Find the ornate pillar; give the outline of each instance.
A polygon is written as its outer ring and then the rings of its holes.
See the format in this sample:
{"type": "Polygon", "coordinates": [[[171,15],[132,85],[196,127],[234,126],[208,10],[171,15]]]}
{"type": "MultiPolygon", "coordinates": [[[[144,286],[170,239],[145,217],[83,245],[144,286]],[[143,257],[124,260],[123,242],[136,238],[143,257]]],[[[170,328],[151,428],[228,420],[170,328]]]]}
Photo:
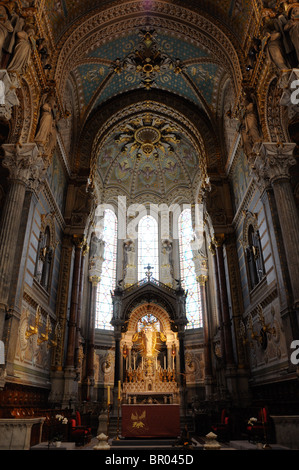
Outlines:
{"type": "MultiPolygon", "coordinates": [[[[114,403],[117,399],[117,393],[118,381],[121,380],[121,352],[120,348],[121,334],[122,327],[124,323],[122,316],[121,305],[123,293],[123,289],[119,286],[117,286],[113,294],[113,315],[111,323],[114,328],[115,352],[114,378],[114,403]]],[[[129,367],[131,364],[131,350],[130,348],[129,357],[129,367]]]]}
{"type": "Polygon", "coordinates": [[[14,254],[16,250],[20,225],[26,189],[37,189],[44,177],[45,171],[45,167],[43,159],[39,155],[37,146],[33,143],[23,144],[4,144],[3,147],[5,154],[2,165],[9,170],[10,187],[6,196],[2,214],[0,230],[0,339],[2,339],[6,312],[8,307],[8,299],[12,277],[14,261],[14,254]]]}
{"type": "Polygon", "coordinates": [[[181,410],[186,412],[187,397],[186,396],[186,383],[185,360],[185,328],[188,322],[186,315],[186,294],[184,289],[179,284],[176,290],[177,304],[177,312],[176,325],[178,329],[179,351],[178,363],[179,367],[180,386],[181,404],[181,410]]]}
{"type": "Polygon", "coordinates": [[[88,270],[89,279],[91,286],[90,308],[87,335],[86,360],[86,369],[84,381],[84,391],[85,399],[93,399],[94,391],[94,364],[95,342],[95,330],[97,295],[98,286],[101,280],[102,266],[104,259],[104,251],[105,243],[102,238],[98,238],[95,233],[91,235],[90,248],[90,254],[88,270]]]}
{"type": "Polygon", "coordinates": [[[73,272],[72,286],[71,299],[70,312],[68,324],[68,339],[67,346],[66,359],[65,364],[66,368],[71,368],[75,369],[75,344],[76,338],[77,316],[79,295],[80,283],[81,261],[82,254],[83,240],[82,236],[74,235],[73,237],[73,241],[75,245],[75,252],[73,272]]]}
{"type": "Polygon", "coordinates": [[[90,248],[85,244],[83,248],[81,260],[80,274],[79,287],[78,310],[77,308],[76,332],[75,356],[75,367],[79,372],[81,364],[80,363],[80,353],[79,355],[80,348],[81,326],[81,320],[82,302],[83,296],[84,278],[85,262],[86,256],[90,248]]]}
{"type": "Polygon", "coordinates": [[[204,339],[204,347],[205,369],[205,379],[206,395],[206,399],[210,398],[212,394],[212,380],[213,374],[212,370],[211,353],[211,347],[209,331],[209,324],[207,304],[206,284],[208,280],[208,276],[206,274],[202,274],[198,276],[198,280],[200,288],[201,299],[202,307],[203,323],[204,339]]]}
{"type": "Polygon", "coordinates": [[[221,356],[223,364],[225,364],[226,360],[225,355],[225,348],[223,328],[223,320],[221,307],[219,282],[218,269],[217,261],[216,252],[214,244],[209,245],[209,250],[211,251],[213,259],[213,271],[215,282],[216,300],[216,304],[219,328],[220,340],[221,356]]]}
{"type": "Polygon", "coordinates": [[[225,237],[224,234],[220,234],[214,236],[213,242],[215,246],[217,262],[218,272],[219,288],[222,317],[223,325],[222,323],[225,349],[226,367],[234,367],[235,365],[234,357],[233,352],[233,344],[231,326],[231,322],[229,308],[228,295],[227,291],[225,269],[223,251],[223,245],[225,237]]]}
{"type": "Polygon", "coordinates": [[[299,337],[298,317],[299,301],[299,255],[297,247],[299,246],[299,217],[290,181],[290,176],[289,169],[297,163],[293,155],[296,143],[263,143],[255,145],[254,152],[256,156],[251,162],[252,172],[259,187],[265,188],[272,187],[277,211],[277,217],[279,222],[281,234],[281,242],[284,247],[283,257],[285,257],[287,264],[287,269],[290,286],[290,291],[286,301],[291,304],[288,314],[292,337],[290,341],[295,338],[299,337]]]}
{"type": "Polygon", "coordinates": [[[84,243],[84,239],[82,235],[73,235],[72,240],[75,248],[73,271],[71,297],[70,312],[68,322],[68,326],[67,345],[64,372],[64,393],[62,406],[68,406],[70,399],[76,401],[78,397],[78,385],[75,364],[76,331],[77,327],[77,318],[79,294],[82,251],[84,243]]]}
{"type": "Polygon", "coordinates": [[[91,291],[90,312],[88,330],[87,346],[86,355],[86,376],[84,381],[85,385],[85,399],[91,400],[93,399],[94,383],[94,363],[95,341],[95,327],[96,305],[98,285],[102,277],[99,276],[94,275],[88,278],[91,283],[91,291]]]}
{"type": "Polygon", "coordinates": [[[296,146],[296,143],[261,143],[259,148],[255,147],[255,151],[258,151],[257,157],[252,163],[253,172],[258,180],[269,180],[274,193],[286,256],[292,289],[294,308],[299,308],[299,253],[297,248],[299,245],[299,217],[290,182],[289,168],[296,164],[296,160],[293,156],[293,152],[296,146]]]}

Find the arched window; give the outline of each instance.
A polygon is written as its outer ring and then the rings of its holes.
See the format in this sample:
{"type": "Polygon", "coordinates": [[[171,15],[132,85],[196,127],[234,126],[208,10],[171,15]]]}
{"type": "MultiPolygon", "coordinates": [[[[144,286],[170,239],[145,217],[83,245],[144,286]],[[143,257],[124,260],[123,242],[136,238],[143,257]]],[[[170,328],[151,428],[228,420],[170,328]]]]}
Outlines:
{"type": "Polygon", "coordinates": [[[179,230],[179,243],[180,265],[180,269],[182,284],[183,287],[188,293],[186,301],[186,314],[189,322],[186,328],[197,328],[202,326],[202,312],[200,291],[200,287],[197,281],[193,259],[193,253],[191,247],[191,242],[193,238],[193,234],[191,213],[191,209],[185,209],[180,215],[178,220],[179,230]]]}
{"type": "Polygon", "coordinates": [[[152,277],[158,280],[159,278],[159,268],[158,245],[158,225],[156,220],[151,216],[147,215],[142,218],[139,223],[138,228],[138,280],[145,278],[146,268],[149,264],[151,267],[152,277]]]}
{"type": "Polygon", "coordinates": [[[102,266],[101,280],[98,286],[97,293],[96,318],[96,328],[105,329],[112,329],[110,322],[112,317],[113,309],[111,293],[115,288],[116,280],[116,267],[117,245],[117,218],[113,211],[109,209],[106,209],[104,215],[103,233],[102,238],[105,243],[104,252],[104,259],[102,266]]]}

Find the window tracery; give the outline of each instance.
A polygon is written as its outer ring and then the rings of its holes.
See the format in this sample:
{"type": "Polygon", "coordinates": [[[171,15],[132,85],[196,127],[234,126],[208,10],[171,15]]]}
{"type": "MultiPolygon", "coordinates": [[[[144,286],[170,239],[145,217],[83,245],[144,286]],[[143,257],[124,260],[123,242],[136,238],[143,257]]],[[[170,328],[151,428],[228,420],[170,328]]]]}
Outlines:
{"type": "Polygon", "coordinates": [[[104,217],[102,239],[104,242],[104,259],[102,266],[101,280],[98,286],[97,292],[96,309],[96,328],[111,330],[112,328],[110,322],[112,317],[113,309],[111,294],[115,287],[116,281],[116,271],[117,249],[117,231],[118,229],[117,218],[115,214],[112,210],[108,209],[105,212],[104,217]]]}
{"type": "Polygon", "coordinates": [[[194,236],[192,226],[191,209],[185,209],[180,215],[178,220],[179,238],[179,246],[180,270],[182,282],[182,286],[188,293],[186,301],[186,314],[189,322],[187,326],[188,329],[193,328],[197,328],[202,326],[202,317],[201,300],[199,283],[197,282],[195,268],[193,258],[193,253],[191,245],[194,236]]]}
{"type": "Polygon", "coordinates": [[[145,215],[140,221],[138,225],[138,280],[142,280],[145,276],[145,270],[148,265],[152,266],[151,267],[152,275],[155,279],[159,280],[159,266],[158,243],[158,225],[156,220],[151,215],[145,215]]]}

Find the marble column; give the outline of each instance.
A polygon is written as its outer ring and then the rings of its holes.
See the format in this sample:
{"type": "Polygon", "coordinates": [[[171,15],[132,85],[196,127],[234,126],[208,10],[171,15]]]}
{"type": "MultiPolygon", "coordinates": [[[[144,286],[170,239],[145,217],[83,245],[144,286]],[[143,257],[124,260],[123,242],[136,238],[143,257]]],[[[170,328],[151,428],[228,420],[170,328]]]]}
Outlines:
{"type": "Polygon", "coordinates": [[[217,262],[218,272],[219,286],[221,307],[223,324],[222,323],[224,340],[225,350],[226,366],[231,367],[235,366],[233,351],[233,345],[231,325],[231,321],[229,309],[229,305],[227,289],[226,280],[224,260],[223,249],[223,245],[225,237],[222,233],[221,235],[215,235],[213,242],[215,246],[217,262]]]}
{"type": "Polygon", "coordinates": [[[78,306],[77,310],[76,329],[75,353],[75,368],[79,371],[80,365],[81,367],[79,353],[80,348],[81,326],[81,319],[82,305],[83,295],[84,281],[85,261],[89,248],[87,245],[85,245],[82,252],[80,272],[79,289],[78,306]]]}
{"type": "MultiPolygon", "coordinates": [[[[255,157],[250,162],[253,175],[258,186],[262,193],[266,190],[269,197],[269,202],[273,213],[273,207],[275,204],[275,212],[272,216],[272,223],[277,225],[276,230],[276,238],[280,259],[282,272],[278,271],[278,275],[280,275],[280,289],[282,304],[282,320],[284,324],[287,346],[289,349],[293,339],[299,338],[299,255],[298,251],[299,241],[299,218],[290,180],[290,168],[297,163],[293,155],[296,143],[264,143],[259,144],[254,147],[254,153],[255,157]],[[271,190],[273,191],[274,201],[271,198],[271,190]]],[[[292,352],[290,349],[289,356],[292,352]]]]}
{"type": "Polygon", "coordinates": [[[68,336],[66,356],[65,367],[69,369],[75,369],[75,351],[76,337],[77,315],[79,295],[80,283],[81,260],[82,254],[83,240],[82,236],[73,235],[73,241],[75,245],[75,254],[73,272],[72,286],[71,299],[70,312],[68,324],[68,336]]]}
{"type": "Polygon", "coordinates": [[[293,155],[296,143],[261,143],[258,149],[255,146],[256,159],[250,163],[256,180],[269,181],[273,189],[283,240],[292,290],[293,300],[293,306],[296,310],[299,306],[299,253],[298,249],[299,243],[299,217],[290,181],[290,176],[289,169],[297,163],[293,155]]]}
{"type": "Polygon", "coordinates": [[[198,278],[200,289],[202,308],[203,321],[204,343],[205,374],[206,399],[210,398],[212,394],[212,380],[213,374],[212,370],[211,353],[211,346],[209,332],[209,323],[208,314],[207,301],[206,284],[208,280],[208,275],[201,274],[198,278]]]}
{"type": "Polygon", "coordinates": [[[89,400],[93,400],[94,386],[94,363],[95,341],[95,333],[96,307],[97,293],[98,285],[101,279],[100,276],[95,276],[95,275],[89,278],[91,285],[91,292],[90,311],[88,329],[87,347],[86,356],[86,374],[84,382],[85,387],[85,399],[89,400]]]}
{"type": "Polygon", "coordinates": [[[214,244],[209,245],[209,250],[211,251],[213,259],[213,271],[215,283],[216,299],[216,306],[217,310],[218,324],[220,340],[221,356],[223,364],[225,364],[226,360],[225,355],[225,348],[223,328],[223,320],[221,307],[220,292],[219,282],[218,269],[217,261],[216,252],[214,244]]]}
{"type": "Polygon", "coordinates": [[[96,309],[97,291],[101,278],[98,276],[93,276],[89,279],[91,283],[91,293],[90,312],[88,329],[87,354],[87,376],[92,382],[94,378],[94,361],[95,339],[95,331],[96,309]]]}
{"type": "Polygon", "coordinates": [[[45,173],[45,166],[43,161],[38,152],[37,146],[32,143],[22,145],[16,144],[4,144],[2,147],[5,154],[2,164],[9,170],[10,187],[6,196],[2,213],[2,218],[0,228],[0,340],[3,336],[4,323],[8,305],[8,299],[12,277],[14,261],[14,255],[16,248],[26,189],[31,188],[37,189],[43,180],[45,173]]]}
{"type": "Polygon", "coordinates": [[[75,246],[75,251],[73,269],[71,297],[70,312],[68,322],[68,328],[67,341],[66,356],[64,370],[64,390],[62,406],[68,406],[70,399],[76,402],[78,398],[78,378],[75,366],[75,354],[76,338],[77,320],[78,302],[79,298],[80,276],[81,267],[82,249],[84,242],[83,235],[73,235],[72,241],[75,246]]]}

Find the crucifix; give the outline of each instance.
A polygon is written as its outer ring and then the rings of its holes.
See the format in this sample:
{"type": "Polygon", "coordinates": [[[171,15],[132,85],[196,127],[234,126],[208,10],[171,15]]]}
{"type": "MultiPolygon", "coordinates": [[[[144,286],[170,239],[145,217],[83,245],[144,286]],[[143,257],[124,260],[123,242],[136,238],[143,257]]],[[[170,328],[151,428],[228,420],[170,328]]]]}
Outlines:
{"type": "Polygon", "coordinates": [[[149,264],[143,269],[147,270],[146,273],[145,273],[148,279],[148,281],[149,281],[153,273],[152,274],[151,270],[153,267],[149,264]]]}

